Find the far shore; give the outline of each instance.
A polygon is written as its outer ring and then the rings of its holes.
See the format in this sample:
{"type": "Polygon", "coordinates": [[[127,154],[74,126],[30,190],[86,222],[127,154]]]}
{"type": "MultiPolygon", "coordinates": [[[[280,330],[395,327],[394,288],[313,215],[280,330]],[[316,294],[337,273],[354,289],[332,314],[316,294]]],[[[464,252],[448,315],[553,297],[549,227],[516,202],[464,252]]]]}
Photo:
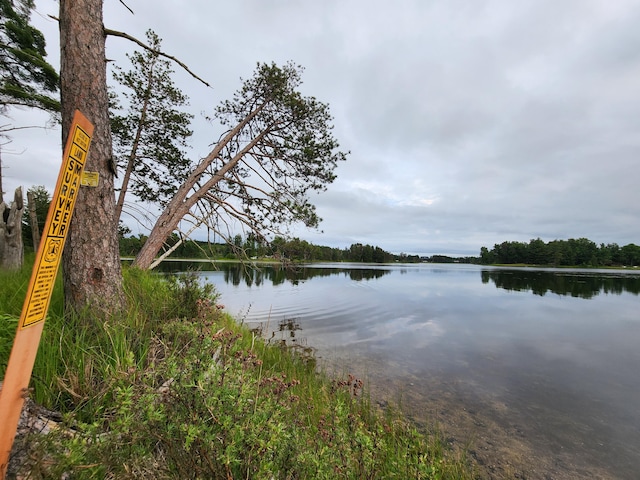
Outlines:
{"type": "MultiPolygon", "coordinates": [[[[487,267],[527,268],[554,269],[563,270],[576,269],[599,270],[618,270],[627,271],[632,270],[636,271],[640,270],[640,266],[586,266],[582,265],[564,266],[545,265],[518,263],[510,264],[479,264],[472,264],[487,267]]],[[[174,257],[161,260],[164,262],[182,262],[205,263],[235,263],[240,262],[251,263],[280,264],[285,263],[281,260],[270,258],[261,258],[239,259],[219,258],[215,259],[203,258],[177,258],[174,257]]],[[[331,261],[300,261],[299,260],[291,262],[296,264],[303,263],[371,263],[369,262],[353,262],[331,261]]],[[[420,262],[420,264],[431,264],[435,265],[446,264],[459,264],[461,263],[439,262],[420,262]]],[[[121,261],[133,261],[136,257],[120,257],[121,261]]],[[[386,263],[386,264],[391,265],[397,264],[398,262],[386,263]]],[[[383,263],[375,263],[375,265],[386,265],[383,263]]]]}

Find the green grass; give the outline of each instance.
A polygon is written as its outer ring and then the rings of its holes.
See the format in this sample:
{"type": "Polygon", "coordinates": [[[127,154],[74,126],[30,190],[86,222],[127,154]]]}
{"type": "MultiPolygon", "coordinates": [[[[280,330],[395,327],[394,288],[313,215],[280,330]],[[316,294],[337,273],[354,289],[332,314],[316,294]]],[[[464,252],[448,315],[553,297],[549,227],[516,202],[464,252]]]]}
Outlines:
{"type": "MultiPolygon", "coordinates": [[[[313,358],[267,344],[216,307],[217,295],[210,285],[201,285],[195,276],[167,277],[125,268],[125,289],[129,306],[127,313],[117,318],[95,318],[89,314],[63,315],[59,284],[43,336],[32,380],[35,401],[63,414],[67,427],[30,439],[30,478],[60,478],[65,471],[75,478],[144,478],[359,479],[363,478],[466,479],[475,478],[465,459],[450,451],[437,433],[422,432],[393,407],[379,413],[372,405],[364,384],[354,377],[336,378],[319,371],[313,358]]],[[[0,286],[0,365],[5,365],[30,271],[24,271],[2,276],[0,286]]]]}

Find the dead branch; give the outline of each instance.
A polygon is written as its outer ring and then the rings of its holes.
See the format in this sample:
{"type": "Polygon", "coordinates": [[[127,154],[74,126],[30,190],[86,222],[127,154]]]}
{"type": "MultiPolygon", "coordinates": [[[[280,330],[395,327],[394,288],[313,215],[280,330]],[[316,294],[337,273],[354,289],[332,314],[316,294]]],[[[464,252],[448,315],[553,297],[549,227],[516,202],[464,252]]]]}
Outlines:
{"type": "Polygon", "coordinates": [[[127,33],[105,28],[104,31],[106,35],[109,35],[124,38],[131,41],[135,43],[141,47],[153,53],[164,57],[169,59],[173,61],[179,65],[193,77],[211,89],[211,85],[191,71],[184,63],[175,57],[166,53],[151,48],[143,42],[128,34],[127,33]]]}
{"type": "Polygon", "coordinates": [[[133,10],[127,5],[125,3],[123,0],[120,0],[120,3],[127,9],[128,9],[131,14],[134,14],[133,10]]]}
{"type": "MultiPolygon", "coordinates": [[[[132,36],[126,33],[106,28],[104,28],[105,35],[109,35],[124,38],[155,54],[165,57],[179,65],[193,77],[208,87],[211,88],[210,84],[198,76],[193,72],[181,61],[175,57],[164,52],[157,50],[151,48],[143,42],[132,36]]],[[[49,14],[49,17],[57,21],[59,21],[58,17],[49,14]]]]}
{"type": "Polygon", "coordinates": [[[149,266],[149,270],[153,269],[172,253],[189,238],[190,234],[198,228],[202,223],[195,223],[188,232],[184,233],[179,228],[178,230],[181,235],[179,240],[171,247],[168,249],[161,255],[149,266]]]}

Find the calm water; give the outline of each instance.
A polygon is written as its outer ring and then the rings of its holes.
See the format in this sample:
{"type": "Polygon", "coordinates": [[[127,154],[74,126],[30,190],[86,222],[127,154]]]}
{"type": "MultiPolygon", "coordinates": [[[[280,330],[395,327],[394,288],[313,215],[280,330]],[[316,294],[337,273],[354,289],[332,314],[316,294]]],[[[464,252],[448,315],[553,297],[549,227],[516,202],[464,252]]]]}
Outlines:
{"type": "Polygon", "coordinates": [[[218,271],[202,272],[204,279],[215,284],[228,311],[250,325],[262,324],[265,337],[314,347],[317,356],[339,373],[355,373],[365,379],[376,398],[399,404],[417,421],[437,422],[454,445],[465,446],[493,478],[640,478],[640,272],[524,269],[502,269],[462,265],[411,265],[367,266],[351,264],[327,264],[307,266],[294,273],[270,267],[251,268],[221,263],[218,271]]]}

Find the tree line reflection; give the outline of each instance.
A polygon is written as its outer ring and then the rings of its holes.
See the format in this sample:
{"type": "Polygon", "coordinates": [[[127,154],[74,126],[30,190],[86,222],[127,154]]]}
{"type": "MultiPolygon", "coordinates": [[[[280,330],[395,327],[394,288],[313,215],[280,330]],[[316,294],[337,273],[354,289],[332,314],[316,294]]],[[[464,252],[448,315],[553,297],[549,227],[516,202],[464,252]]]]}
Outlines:
{"type": "Polygon", "coordinates": [[[589,299],[601,293],[619,295],[626,291],[637,296],[640,292],[640,276],[593,273],[586,273],[547,271],[515,270],[483,270],[481,274],[483,283],[493,282],[499,288],[511,291],[530,291],[534,294],[542,296],[549,292],[561,295],[589,299]]]}
{"type": "Polygon", "coordinates": [[[217,265],[224,275],[224,281],[235,286],[243,283],[250,287],[259,286],[266,282],[270,282],[273,286],[289,282],[295,285],[301,282],[315,277],[344,276],[354,281],[359,281],[377,279],[389,274],[392,270],[382,269],[356,268],[331,268],[296,266],[290,267],[279,265],[253,265],[237,263],[226,263],[217,265]]]}
{"type": "MultiPolygon", "coordinates": [[[[493,283],[496,287],[510,291],[529,291],[536,295],[543,296],[548,293],[590,299],[602,293],[619,295],[626,292],[636,295],[640,295],[640,274],[626,273],[579,272],[566,270],[496,269],[482,269],[481,278],[483,284],[493,283]]],[[[315,277],[343,276],[353,281],[366,281],[378,279],[389,274],[393,271],[398,271],[398,267],[384,268],[355,268],[351,265],[343,267],[301,266],[286,266],[278,264],[252,264],[239,262],[195,264],[191,262],[163,262],[160,266],[161,270],[167,272],[190,270],[196,267],[206,270],[214,269],[222,271],[224,282],[236,286],[243,284],[249,287],[259,286],[267,282],[275,286],[289,282],[295,285],[315,277]]],[[[406,273],[405,269],[400,269],[400,273],[406,273]]]]}

